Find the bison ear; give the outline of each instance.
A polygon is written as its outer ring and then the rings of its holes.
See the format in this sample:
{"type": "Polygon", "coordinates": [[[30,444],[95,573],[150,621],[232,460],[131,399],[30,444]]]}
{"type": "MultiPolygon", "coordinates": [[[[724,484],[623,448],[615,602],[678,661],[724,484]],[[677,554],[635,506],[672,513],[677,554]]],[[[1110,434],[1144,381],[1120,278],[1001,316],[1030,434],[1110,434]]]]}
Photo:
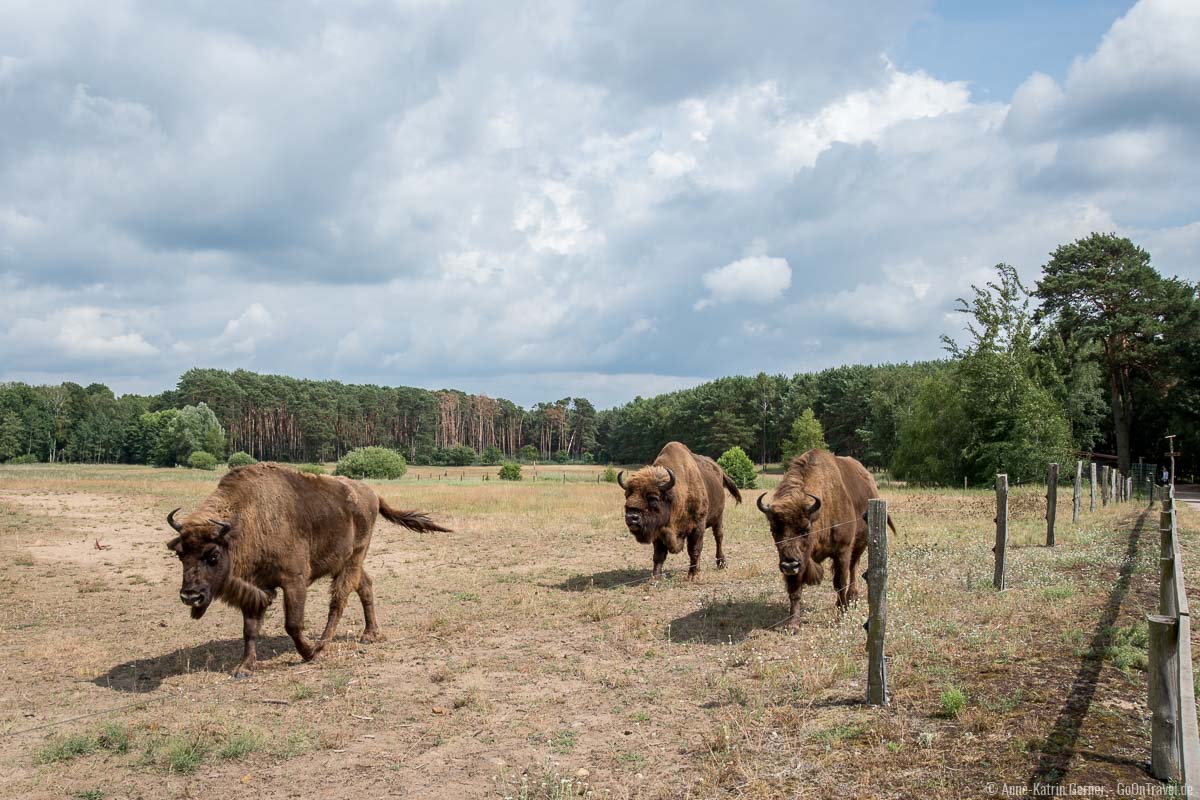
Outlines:
{"type": "Polygon", "coordinates": [[[181,551],[181,537],[175,537],[166,543],[167,549],[179,554],[181,551]]]}

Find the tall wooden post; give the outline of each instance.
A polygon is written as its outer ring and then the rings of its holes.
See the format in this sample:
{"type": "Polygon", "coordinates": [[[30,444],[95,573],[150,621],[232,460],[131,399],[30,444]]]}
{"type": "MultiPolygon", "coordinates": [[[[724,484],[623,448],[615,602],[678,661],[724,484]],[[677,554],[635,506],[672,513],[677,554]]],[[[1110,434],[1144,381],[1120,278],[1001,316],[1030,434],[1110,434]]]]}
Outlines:
{"type": "Polygon", "coordinates": [[[868,673],[867,704],[885,706],[889,703],[886,675],[885,639],[887,611],[886,594],[888,567],[887,502],[881,499],[870,499],[868,503],[868,591],[869,613],[867,628],[868,673]]]}
{"type": "Polygon", "coordinates": [[[1175,616],[1148,615],[1149,634],[1148,641],[1148,704],[1152,714],[1151,737],[1152,773],[1161,780],[1178,780],[1181,776],[1178,743],[1178,718],[1176,710],[1179,706],[1178,624],[1175,616]]]}
{"type": "Polygon", "coordinates": [[[1047,503],[1046,519],[1047,523],[1046,546],[1051,547],[1055,546],[1055,529],[1057,506],[1057,492],[1059,472],[1059,464],[1051,463],[1048,470],[1047,483],[1047,493],[1046,497],[1047,503]]]}
{"type": "Polygon", "coordinates": [[[1090,498],[1089,513],[1096,511],[1097,487],[1097,466],[1094,461],[1089,463],[1089,480],[1090,498]]]}
{"type": "Polygon", "coordinates": [[[1072,496],[1072,506],[1070,506],[1070,522],[1074,524],[1079,522],[1079,507],[1084,499],[1084,462],[1075,461],[1075,492],[1072,496]]]}
{"type": "Polygon", "coordinates": [[[1105,465],[1100,467],[1101,477],[1101,482],[1100,487],[1101,503],[1102,507],[1107,507],[1109,500],[1108,494],[1109,480],[1109,467],[1105,465]]]}
{"type": "Polygon", "coordinates": [[[995,520],[996,524],[996,537],[993,551],[995,555],[994,588],[999,591],[1005,590],[1006,581],[1005,568],[1006,549],[1008,529],[1008,479],[1006,474],[997,474],[996,481],[996,493],[997,511],[995,520]]]}

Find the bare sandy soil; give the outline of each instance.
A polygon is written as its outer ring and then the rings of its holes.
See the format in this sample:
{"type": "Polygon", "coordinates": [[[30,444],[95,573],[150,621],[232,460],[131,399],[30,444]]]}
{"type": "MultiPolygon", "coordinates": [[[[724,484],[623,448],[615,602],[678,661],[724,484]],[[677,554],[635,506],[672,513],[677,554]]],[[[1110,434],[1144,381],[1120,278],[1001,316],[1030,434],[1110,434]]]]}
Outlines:
{"type": "MultiPolygon", "coordinates": [[[[620,490],[577,468],[561,481],[483,482],[481,469],[431,482],[429,471],[374,486],[395,506],[427,510],[456,529],[452,534],[418,535],[380,521],[369,558],[386,642],[360,644],[361,611],[352,600],[337,639],[316,661],[304,665],[283,633],[281,610],[269,611],[258,674],[238,682],[228,676],[241,654],[240,614],[220,605],[194,623],[178,600],[178,563],[166,549],[166,511],[198,502],[215,485],[217,474],[127,467],[0,467],[0,795],[15,797],[637,797],[977,797],[1007,785],[1159,785],[1149,777],[1143,622],[1156,597],[1157,515],[1132,504],[1097,511],[1071,526],[1069,492],[1060,494],[1058,547],[1045,549],[1040,489],[1015,489],[1009,591],[990,590],[993,499],[987,492],[884,491],[901,534],[891,541],[889,661],[892,706],[865,707],[865,604],[838,618],[831,585],[807,590],[805,625],[794,636],[771,628],[788,613],[770,537],[753,503],[727,509],[728,570],[715,571],[710,537],[699,581],[688,583],[684,555],[667,560],[676,573],[657,585],[647,583],[651,553],[623,532],[620,490]]],[[[1198,586],[1195,512],[1183,516],[1189,586],[1198,586]]],[[[309,594],[309,629],[324,623],[324,584],[309,594]]]]}

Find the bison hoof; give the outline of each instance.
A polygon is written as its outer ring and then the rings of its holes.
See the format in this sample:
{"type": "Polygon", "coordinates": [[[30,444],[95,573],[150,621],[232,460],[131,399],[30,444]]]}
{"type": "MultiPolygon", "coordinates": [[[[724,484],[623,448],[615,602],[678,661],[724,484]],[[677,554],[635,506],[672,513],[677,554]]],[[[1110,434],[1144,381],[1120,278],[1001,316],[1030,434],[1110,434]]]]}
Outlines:
{"type": "Polygon", "coordinates": [[[240,667],[234,672],[233,672],[231,677],[236,680],[242,680],[251,677],[253,673],[250,667],[240,667]]]}
{"type": "Polygon", "coordinates": [[[727,564],[726,560],[722,558],[716,561],[716,566],[718,570],[722,570],[726,568],[727,564]]]}
{"type": "Polygon", "coordinates": [[[359,640],[364,643],[371,643],[384,641],[386,637],[380,631],[364,631],[359,640]]]}

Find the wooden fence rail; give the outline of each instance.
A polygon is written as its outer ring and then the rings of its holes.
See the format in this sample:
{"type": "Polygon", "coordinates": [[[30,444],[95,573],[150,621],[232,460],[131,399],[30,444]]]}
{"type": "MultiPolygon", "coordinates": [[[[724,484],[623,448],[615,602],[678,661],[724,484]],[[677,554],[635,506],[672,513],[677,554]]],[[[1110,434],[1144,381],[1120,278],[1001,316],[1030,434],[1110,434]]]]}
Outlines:
{"type": "Polygon", "coordinates": [[[1148,615],[1149,637],[1148,701],[1152,714],[1151,737],[1152,771],[1158,779],[1178,781],[1187,797],[1200,797],[1200,731],[1198,727],[1191,650],[1190,615],[1184,582],[1174,489],[1170,486],[1161,488],[1162,508],[1160,519],[1160,588],[1158,613],[1148,615]]]}

